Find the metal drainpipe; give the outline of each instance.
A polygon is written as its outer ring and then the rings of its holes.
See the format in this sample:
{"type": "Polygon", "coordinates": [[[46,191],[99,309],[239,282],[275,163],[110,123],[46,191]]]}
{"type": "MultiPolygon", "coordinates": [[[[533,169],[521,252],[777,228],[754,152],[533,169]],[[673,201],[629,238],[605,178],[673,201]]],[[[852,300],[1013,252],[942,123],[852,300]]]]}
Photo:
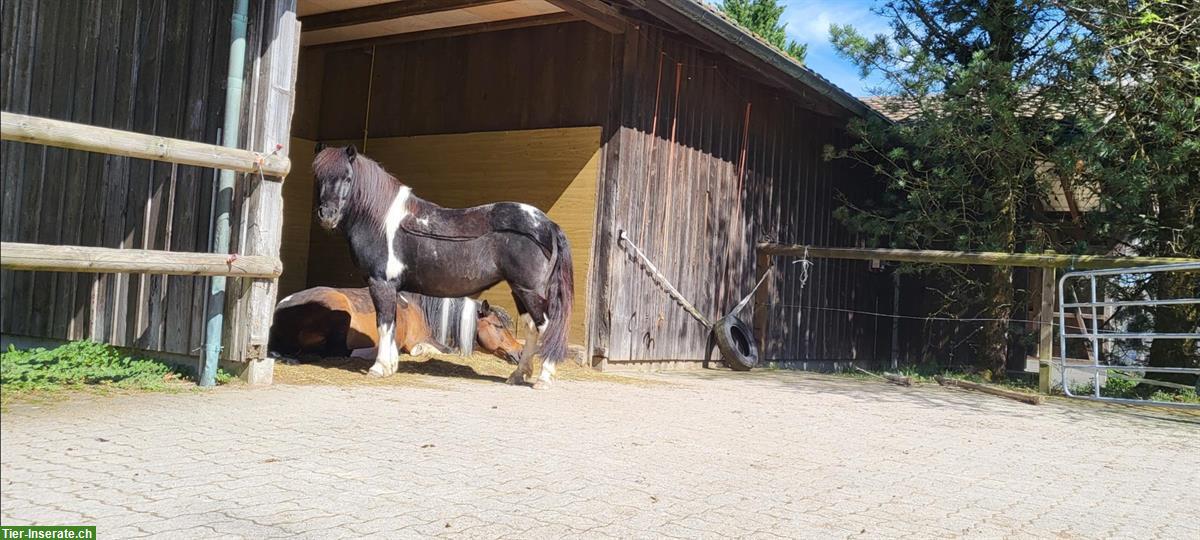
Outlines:
{"type": "MultiPolygon", "coordinates": [[[[240,120],[242,107],[243,77],[245,59],[248,0],[237,0],[231,19],[231,36],[223,128],[223,146],[233,148],[239,147],[240,120]]],[[[215,385],[220,352],[222,348],[226,284],[227,278],[223,276],[213,276],[210,280],[210,296],[206,315],[207,319],[205,344],[199,383],[203,387],[210,387],[215,385]]],[[[227,254],[230,249],[230,212],[235,181],[235,171],[222,169],[219,176],[215,215],[216,223],[212,249],[214,253],[227,254]]]]}

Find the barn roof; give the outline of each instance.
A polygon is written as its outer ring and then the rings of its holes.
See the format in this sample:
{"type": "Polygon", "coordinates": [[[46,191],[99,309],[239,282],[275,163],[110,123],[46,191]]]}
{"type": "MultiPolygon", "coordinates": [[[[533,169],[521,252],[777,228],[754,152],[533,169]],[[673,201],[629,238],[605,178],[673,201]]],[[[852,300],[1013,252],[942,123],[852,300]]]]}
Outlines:
{"type": "Polygon", "coordinates": [[[390,35],[415,35],[442,28],[493,25],[497,28],[515,20],[560,20],[563,15],[578,16],[610,31],[618,31],[628,21],[661,23],[738,63],[794,95],[800,102],[821,113],[837,116],[858,116],[879,115],[877,111],[730,19],[714,5],[702,0],[426,0],[407,2],[388,0],[299,0],[299,12],[304,28],[302,44],[355,43],[390,35]]]}
{"type": "Polygon", "coordinates": [[[702,42],[715,46],[728,56],[759,72],[805,99],[812,100],[819,97],[829,101],[844,111],[856,116],[880,115],[878,111],[797,61],[783,51],[750,32],[728,17],[715,6],[702,0],[627,0],[632,4],[664,20],[681,31],[702,42]]]}

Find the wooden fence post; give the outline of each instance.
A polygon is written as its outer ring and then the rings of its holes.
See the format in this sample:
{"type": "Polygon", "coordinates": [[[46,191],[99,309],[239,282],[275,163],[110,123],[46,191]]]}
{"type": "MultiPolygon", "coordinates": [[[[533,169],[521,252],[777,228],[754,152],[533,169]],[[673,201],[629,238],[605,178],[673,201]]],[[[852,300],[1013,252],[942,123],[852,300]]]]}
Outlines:
{"type": "MultiPolygon", "coordinates": [[[[756,292],[753,301],[754,316],[753,321],[753,329],[758,342],[759,353],[761,358],[769,358],[768,345],[770,314],[769,300],[775,297],[775,281],[773,277],[756,292]]],[[[759,250],[756,256],[755,283],[762,279],[765,274],[771,271],[773,264],[773,258],[759,250]]]]}
{"type": "Polygon", "coordinates": [[[1052,360],[1054,340],[1054,327],[1056,299],[1056,272],[1054,268],[1042,268],[1041,273],[1041,280],[1040,303],[1037,320],[1039,328],[1038,333],[1039,389],[1044,393],[1049,393],[1051,372],[1049,365],[1052,360]]]}
{"type": "MultiPolygon", "coordinates": [[[[262,7],[263,29],[274,28],[274,35],[265,35],[258,49],[257,70],[251,96],[250,126],[247,147],[266,153],[277,151],[287,156],[294,103],[300,32],[295,0],[275,0],[262,7]]],[[[268,355],[267,346],[278,287],[278,279],[244,282],[238,293],[231,323],[237,330],[231,337],[231,358],[241,358],[246,364],[241,376],[250,384],[268,384],[272,382],[274,362],[268,355]]],[[[247,255],[268,255],[278,258],[280,252],[283,212],[282,183],[260,180],[259,175],[251,175],[247,180],[253,188],[248,199],[248,223],[242,252],[247,255]]]]}

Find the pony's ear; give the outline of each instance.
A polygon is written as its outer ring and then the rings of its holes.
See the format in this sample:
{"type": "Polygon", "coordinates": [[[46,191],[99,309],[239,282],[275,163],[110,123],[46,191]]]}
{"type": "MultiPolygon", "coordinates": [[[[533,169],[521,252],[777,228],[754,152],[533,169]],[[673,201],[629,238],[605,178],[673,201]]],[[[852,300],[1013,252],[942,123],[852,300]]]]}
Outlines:
{"type": "Polygon", "coordinates": [[[346,155],[349,162],[353,163],[357,155],[357,148],[353,145],[348,145],[345,150],[346,155]]]}
{"type": "Polygon", "coordinates": [[[326,145],[322,142],[316,142],[314,150],[314,154],[319,153],[326,148],[326,145]]]}
{"type": "Polygon", "coordinates": [[[486,314],[491,312],[491,306],[487,300],[483,300],[480,306],[480,314],[486,314]]]}

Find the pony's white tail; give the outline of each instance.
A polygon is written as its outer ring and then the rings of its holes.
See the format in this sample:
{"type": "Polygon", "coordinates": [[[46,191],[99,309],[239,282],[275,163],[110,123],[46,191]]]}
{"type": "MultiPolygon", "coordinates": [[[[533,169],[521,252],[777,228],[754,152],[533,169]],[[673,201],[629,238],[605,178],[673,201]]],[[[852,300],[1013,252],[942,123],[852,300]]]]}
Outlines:
{"type": "Polygon", "coordinates": [[[458,339],[460,352],[464,356],[469,356],[473,353],[475,341],[477,318],[476,303],[470,298],[463,298],[460,314],[458,339]]]}

